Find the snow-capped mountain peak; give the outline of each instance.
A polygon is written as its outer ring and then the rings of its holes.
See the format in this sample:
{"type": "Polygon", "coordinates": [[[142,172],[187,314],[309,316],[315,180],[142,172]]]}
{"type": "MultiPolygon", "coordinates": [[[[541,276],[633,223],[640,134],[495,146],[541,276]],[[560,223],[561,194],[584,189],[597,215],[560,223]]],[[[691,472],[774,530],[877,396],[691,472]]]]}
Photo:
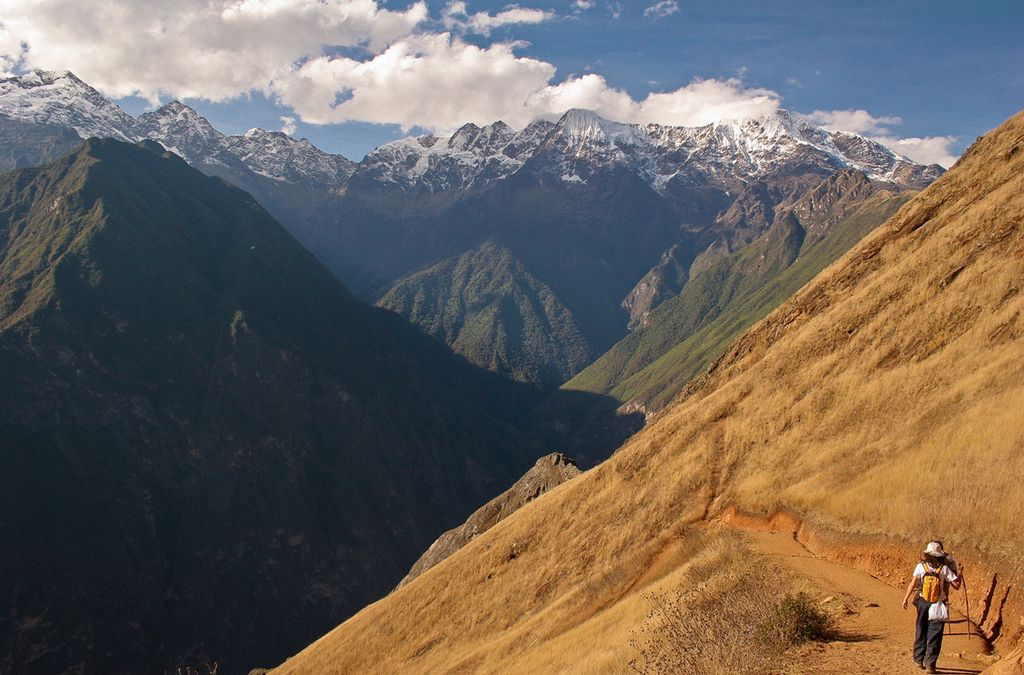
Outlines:
{"type": "Polygon", "coordinates": [[[844,168],[859,169],[873,179],[910,187],[922,187],[942,173],[940,168],[919,166],[876,142],[855,134],[823,130],[799,115],[782,110],[763,117],[721,121],[698,127],[622,123],[608,120],[590,110],[570,109],[556,122],[540,120],[517,132],[502,121],[487,125],[466,124],[444,140],[431,135],[394,141],[374,150],[358,165],[342,157],[321,151],[306,139],[297,140],[280,132],[253,129],[240,136],[225,136],[189,105],[174,101],[135,119],[70,72],[34,71],[23,76],[0,79],[0,116],[72,128],[82,136],[105,136],[131,141],[152,138],[197,166],[241,167],[277,181],[308,183],[338,189],[353,175],[387,186],[433,192],[481,187],[531,166],[530,171],[572,183],[585,183],[597,172],[618,167],[635,173],[659,192],[666,192],[673,181],[713,183],[725,189],[788,172],[812,170],[822,174],[844,168]]]}
{"type": "Polygon", "coordinates": [[[0,79],[0,114],[20,120],[72,128],[84,138],[95,136],[112,137],[121,140],[133,140],[130,130],[135,122],[131,117],[93,88],[68,71],[51,71],[35,70],[23,76],[0,79]]]}
{"type": "Polygon", "coordinates": [[[688,182],[709,180],[725,187],[810,168],[823,175],[845,167],[863,171],[872,179],[909,187],[922,187],[942,173],[940,168],[919,166],[876,142],[854,134],[828,131],[787,110],[749,119],[724,120],[698,127],[621,123],[608,120],[590,110],[570,109],[556,122],[535,122],[517,133],[501,121],[484,127],[467,123],[445,141],[429,136],[387,143],[369,154],[358,170],[364,177],[408,189],[437,191],[483,185],[520,170],[529,159],[537,157],[531,170],[551,175],[571,183],[585,183],[595,172],[612,167],[627,168],[644,178],[660,193],[679,175],[688,182]]]}
{"type": "Polygon", "coordinates": [[[99,136],[134,142],[145,139],[155,140],[193,164],[206,169],[229,167],[238,170],[246,169],[277,181],[310,183],[331,188],[341,186],[354,170],[355,164],[344,157],[323,152],[306,139],[296,140],[282,133],[254,129],[241,136],[226,136],[194,109],[179,101],[172,101],[155,110],[133,118],[69,71],[54,72],[37,70],[22,76],[0,79],[0,114],[22,121],[50,124],[74,129],[82,137],[99,136]]]}
{"type": "Polygon", "coordinates": [[[618,145],[634,145],[642,142],[643,138],[642,132],[638,126],[614,122],[601,117],[591,110],[581,109],[570,109],[561,118],[558,123],[564,137],[570,144],[599,143],[605,143],[612,142],[618,145]]]}

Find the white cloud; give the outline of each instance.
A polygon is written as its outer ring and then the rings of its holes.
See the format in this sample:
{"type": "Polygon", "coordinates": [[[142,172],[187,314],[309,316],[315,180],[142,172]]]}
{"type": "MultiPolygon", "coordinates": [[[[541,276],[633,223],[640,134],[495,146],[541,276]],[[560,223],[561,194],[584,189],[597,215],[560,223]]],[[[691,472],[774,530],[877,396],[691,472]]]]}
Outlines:
{"type": "Polygon", "coordinates": [[[886,132],[890,126],[900,124],[903,119],[893,116],[876,117],[862,109],[853,109],[849,110],[837,110],[829,111],[817,110],[805,116],[816,124],[831,131],[847,131],[859,134],[873,134],[886,132]]]}
{"type": "Polygon", "coordinates": [[[447,130],[467,121],[486,123],[503,118],[511,123],[527,121],[530,113],[522,107],[532,94],[545,86],[555,73],[555,67],[545,62],[515,55],[513,43],[499,43],[483,48],[444,34],[412,36],[395,44],[370,60],[320,57],[309,61],[273,84],[283,103],[294,109],[305,122],[326,123],[354,120],[397,124],[406,129],[416,126],[447,130]]]}
{"type": "Polygon", "coordinates": [[[885,136],[880,136],[873,139],[889,147],[896,152],[916,162],[923,164],[936,164],[948,168],[959,158],[951,150],[958,139],[954,136],[948,136],[896,138],[885,136]]]}
{"type": "Polygon", "coordinates": [[[294,134],[297,128],[296,119],[291,116],[281,116],[280,120],[282,124],[280,131],[285,134],[290,136],[294,134]]]}
{"type": "Polygon", "coordinates": [[[891,127],[902,124],[903,119],[897,116],[887,116],[877,117],[862,109],[826,111],[817,110],[805,116],[812,122],[832,131],[845,131],[862,135],[883,144],[898,153],[916,162],[923,164],[937,164],[949,168],[957,159],[952,150],[958,139],[954,136],[914,137],[903,138],[896,136],[891,127]]]}
{"type": "Polygon", "coordinates": [[[596,6],[596,0],[575,0],[573,3],[573,8],[578,11],[586,11],[591,9],[596,6]]]}
{"type": "Polygon", "coordinates": [[[666,17],[679,12],[680,10],[677,0],[659,0],[645,9],[644,16],[648,18],[658,19],[666,17]]]}
{"type": "Polygon", "coordinates": [[[427,4],[421,0],[397,12],[381,8],[376,0],[164,0],[158,3],[133,0],[108,0],[102,3],[73,0],[28,1],[24,0],[0,0],[0,15],[8,37],[0,41],[0,53],[8,62],[22,60],[25,67],[58,70],[68,68],[112,98],[136,94],[154,100],[161,95],[222,100],[255,90],[265,90],[272,79],[298,61],[320,53],[322,46],[362,47],[376,53],[409,34],[428,17],[427,4]]]}
{"type": "Polygon", "coordinates": [[[465,1],[454,1],[448,3],[443,12],[442,20],[445,26],[450,30],[461,32],[468,32],[484,35],[490,35],[491,31],[502,26],[521,24],[535,24],[554,19],[554,12],[537,9],[523,8],[513,5],[493,15],[486,12],[469,13],[465,1]]]}
{"type": "Polygon", "coordinates": [[[612,2],[608,4],[608,9],[610,16],[614,19],[618,19],[621,17],[623,10],[622,4],[619,2],[612,2]]]}
{"type": "Polygon", "coordinates": [[[766,115],[778,109],[779,97],[769,90],[745,88],[740,80],[696,80],[676,90],[651,94],[641,100],[634,100],[627,92],[611,87],[601,75],[587,74],[552,84],[556,69],[549,63],[515,54],[516,43],[497,43],[485,48],[470,44],[453,35],[416,35],[398,42],[370,60],[322,57],[310,60],[274,82],[273,88],[282,102],[298,113],[303,121],[322,124],[358,120],[445,131],[470,121],[483,125],[501,119],[517,128],[539,118],[555,119],[570,108],[586,108],[615,121],[685,125],[702,125],[717,119],[766,115]]]}
{"type": "Polygon", "coordinates": [[[560,84],[546,87],[534,94],[528,102],[529,109],[543,111],[549,116],[559,114],[570,108],[583,108],[593,110],[603,117],[621,122],[654,123],[683,126],[699,126],[718,120],[751,117],[774,113],[779,107],[779,98],[774,92],[765,89],[745,88],[740,80],[733,78],[726,80],[698,79],[674,91],[652,93],[642,100],[634,100],[628,93],[613,88],[599,75],[589,74],[582,77],[572,78],[560,84]]]}

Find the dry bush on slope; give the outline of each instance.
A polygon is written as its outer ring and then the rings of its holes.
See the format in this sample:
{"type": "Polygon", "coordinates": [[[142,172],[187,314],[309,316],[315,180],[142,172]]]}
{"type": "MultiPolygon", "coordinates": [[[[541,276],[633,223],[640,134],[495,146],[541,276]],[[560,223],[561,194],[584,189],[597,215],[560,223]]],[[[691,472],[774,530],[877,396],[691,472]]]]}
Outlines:
{"type": "Polygon", "coordinates": [[[665,673],[689,673],[695,675],[715,675],[737,673],[763,673],[777,671],[787,648],[807,641],[829,639],[833,633],[832,617],[819,608],[805,592],[787,593],[791,580],[788,575],[775,568],[765,557],[754,552],[735,534],[723,532],[686,566],[685,586],[649,595],[653,608],[630,643],[638,654],[629,664],[632,671],[646,675],[661,675],[665,673]]]}

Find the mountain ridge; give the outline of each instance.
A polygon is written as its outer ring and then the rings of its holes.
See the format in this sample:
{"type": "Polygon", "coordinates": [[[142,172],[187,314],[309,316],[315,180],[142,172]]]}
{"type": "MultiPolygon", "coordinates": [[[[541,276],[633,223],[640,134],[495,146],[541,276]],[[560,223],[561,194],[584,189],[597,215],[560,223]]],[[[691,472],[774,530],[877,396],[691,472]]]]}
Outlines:
{"type": "Polygon", "coordinates": [[[73,153],[46,165],[0,175],[0,424],[6,442],[0,448],[0,537],[6,544],[0,567],[4,608],[0,613],[0,670],[18,672],[160,672],[189,662],[219,661],[223,672],[240,672],[272,660],[395,585],[431,540],[516,479],[540,453],[508,420],[518,414],[514,382],[476,369],[389,313],[363,305],[248,194],[218,178],[204,175],[156,143],[89,139],[73,153]]]}
{"type": "MultiPolygon", "coordinates": [[[[698,127],[621,123],[604,119],[590,110],[570,109],[556,122],[535,121],[517,133],[500,120],[481,128],[467,123],[446,140],[430,136],[402,139],[388,143],[366,155],[399,149],[450,150],[443,165],[459,164],[458,154],[471,154],[478,162],[485,157],[512,164],[525,152],[532,155],[546,139],[545,133],[557,128],[570,146],[597,145],[656,149],[660,156],[631,159],[659,191],[689,164],[715,154],[722,156],[724,147],[733,146],[741,163],[730,168],[734,174],[757,177],[771,170],[766,150],[773,154],[792,152],[793,148],[779,140],[788,138],[829,155],[838,168],[856,168],[874,179],[917,188],[937,176],[941,169],[920,166],[876,142],[851,132],[826,132],[787,110],[757,118],[721,121],[698,127]],[[919,167],[917,176],[910,170],[919,167]]],[[[69,126],[84,136],[105,136],[134,141],[146,137],[181,151],[188,161],[196,164],[216,155],[178,142],[183,132],[174,135],[161,128],[168,118],[187,115],[209,140],[218,140],[212,125],[188,106],[176,100],[134,119],[69,71],[33,71],[26,75],[0,80],[0,112],[17,119],[69,126]]],[[[307,164],[320,164],[334,171],[333,182],[329,170],[310,171],[318,180],[337,188],[339,177],[347,179],[359,163],[320,151],[304,139],[293,142],[292,149],[302,145],[302,152],[294,153],[307,164]]],[[[249,134],[228,137],[234,146],[242,145],[249,134]]],[[[570,182],[579,177],[568,172],[562,176],[570,182]]],[[[265,174],[282,181],[281,171],[265,174]]],[[[709,172],[722,171],[711,162],[709,172]]],[[[445,182],[433,187],[450,188],[445,182]]]]}

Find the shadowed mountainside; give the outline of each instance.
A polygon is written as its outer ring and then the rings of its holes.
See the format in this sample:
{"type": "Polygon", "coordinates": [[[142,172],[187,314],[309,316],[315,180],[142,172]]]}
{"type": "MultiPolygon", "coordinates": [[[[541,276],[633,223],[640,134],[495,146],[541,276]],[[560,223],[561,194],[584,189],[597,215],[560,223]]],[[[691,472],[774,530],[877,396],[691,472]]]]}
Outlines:
{"type": "Polygon", "coordinates": [[[468,543],[543,494],[580,474],[579,467],[559,452],[538,459],[535,465],[508,489],[477,510],[461,525],[442,534],[418,560],[398,586],[403,586],[452,555],[468,543]]]}
{"type": "Polygon", "coordinates": [[[205,176],[159,146],[94,139],[53,164],[0,175],[0,540],[5,543],[0,562],[0,670],[16,672],[156,672],[190,662],[219,660],[224,674],[275,661],[394,586],[431,541],[514,481],[540,453],[510,423],[532,403],[533,391],[474,367],[390,313],[362,305],[249,196],[219,179],[205,176]]]}

